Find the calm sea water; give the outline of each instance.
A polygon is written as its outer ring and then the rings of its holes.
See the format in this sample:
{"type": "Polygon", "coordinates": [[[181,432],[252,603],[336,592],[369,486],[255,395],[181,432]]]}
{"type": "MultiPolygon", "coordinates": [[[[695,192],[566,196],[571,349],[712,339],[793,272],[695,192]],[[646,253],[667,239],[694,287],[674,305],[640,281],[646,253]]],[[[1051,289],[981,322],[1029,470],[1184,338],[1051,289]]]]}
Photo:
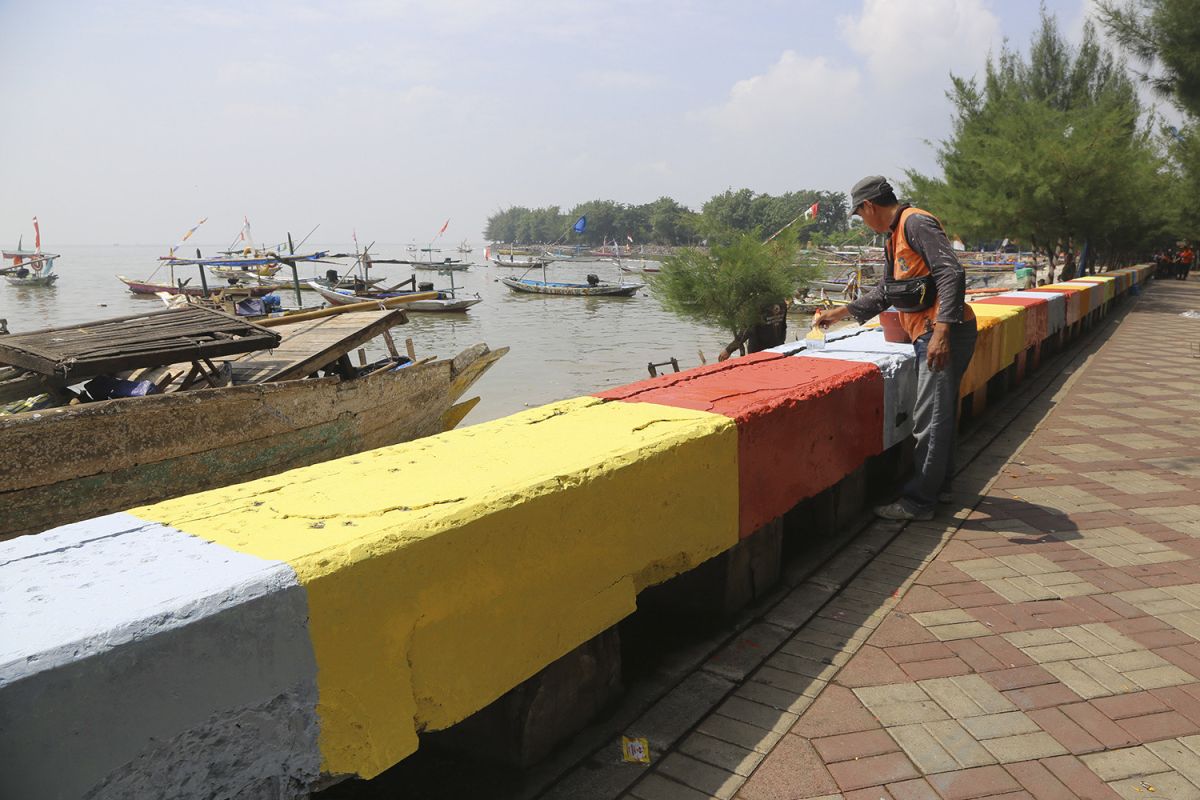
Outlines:
{"type": "MultiPolygon", "coordinates": [[[[682,369],[699,364],[698,349],[712,362],[729,337],[718,330],[690,323],[665,310],[645,289],[632,298],[568,297],[515,294],[498,281],[502,275],[521,275],[523,270],[480,265],[454,275],[455,284],[484,298],[465,314],[409,314],[409,323],[395,332],[398,341],[411,337],[418,355],[449,357],[477,342],[512,348],[468,393],[482,398],[463,424],[498,418],[529,407],[586,394],[648,377],[646,364],[677,357],[682,369]]],[[[13,333],[48,327],[61,326],[155,310],[161,306],[158,298],[142,299],[131,294],[116,276],[145,278],[156,268],[161,246],[59,246],[58,282],[50,288],[17,288],[0,281],[0,315],[13,333]]],[[[546,270],[550,280],[583,281],[589,272],[605,280],[616,281],[622,274],[614,264],[602,262],[555,263],[546,270]]],[[[414,274],[400,266],[380,266],[371,274],[386,276],[385,286],[414,274]]],[[[376,246],[378,257],[407,258],[404,246],[376,246]]],[[[417,271],[418,281],[433,281],[439,289],[449,286],[449,276],[417,271]]],[[[326,265],[301,265],[301,279],[323,273],[326,265]]],[[[303,292],[305,305],[321,305],[318,294],[303,292]]],[[[482,265],[483,247],[478,244],[470,257],[482,265]]],[[[296,304],[293,291],[282,294],[285,307],[296,304]]],[[[317,249],[348,250],[349,246],[316,245],[317,249]]],[[[194,267],[178,276],[197,275],[194,267]]],[[[540,270],[527,276],[541,279],[540,270]]],[[[447,250],[442,257],[458,255],[447,250]]]]}

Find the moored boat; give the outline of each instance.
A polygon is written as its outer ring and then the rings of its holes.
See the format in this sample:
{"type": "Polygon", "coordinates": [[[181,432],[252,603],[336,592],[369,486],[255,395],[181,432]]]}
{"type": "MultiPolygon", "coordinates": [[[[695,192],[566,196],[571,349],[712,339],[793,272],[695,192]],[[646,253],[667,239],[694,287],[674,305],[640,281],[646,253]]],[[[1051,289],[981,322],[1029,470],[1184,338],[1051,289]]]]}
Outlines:
{"type": "MultiPolygon", "coordinates": [[[[206,290],[203,286],[193,285],[185,281],[182,286],[165,283],[157,283],[147,280],[141,281],[118,275],[118,279],[127,286],[133,294],[154,296],[160,293],[175,294],[185,294],[195,297],[214,296],[229,285],[217,285],[211,286],[206,290]]],[[[275,291],[287,290],[290,284],[282,283],[260,283],[255,285],[247,286],[235,284],[238,288],[249,290],[252,296],[257,297],[263,296],[275,291]]]]}
{"type": "Polygon", "coordinates": [[[21,361],[21,368],[0,367],[0,403],[38,391],[62,392],[79,382],[104,376],[101,386],[151,392],[145,396],[129,396],[0,415],[0,436],[5,442],[5,458],[0,460],[0,540],[172,497],[231,484],[436,433],[454,426],[478,399],[458,400],[507,349],[476,344],[451,359],[417,359],[398,353],[388,331],[405,320],[403,309],[337,313],[330,309],[255,325],[204,309],[188,309],[92,323],[85,327],[1,337],[0,362],[21,361]],[[139,365],[122,380],[112,375],[122,356],[95,347],[110,344],[115,336],[139,365]],[[391,354],[371,363],[351,363],[350,354],[382,336],[391,354]],[[195,332],[183,324],[196,320],[223,334],[211,337],[202,358],[195,347],[195,332]],[[169,334],[149,344],[133,332],[165,327],[169,334]],[[40,348],[57,354],[43,363],[29,356],[40,348]],[[87,349],[74,344],[89,334],[87,349]]]}
{"type": "MultiPolygon", "coordinates": [[[[451,292],[437,291],[437,297],[417,300],[405,304],[405,310],[419,312],[457,312],[464,311],[483,300],[479,295],[460,297],[451,292]]],[[[334,290],[311,283],[310,287],[332,305],[345,305],[373,300],[384,300],[425,293],[420,290],[412,291],[375,291],[357,292],[341,290],[334,290]]]]}
{"type": "Polygon", "coordinates": [[[493,264],[500,267],[523,268],[541,268],[547,266],[551,263],[549,259],[534,257],[533,256],[521,258],[511,255],[506,256],[498,255],[492,255],[489,260],[493,264]]]}
{"type": "Polygon", "coordinates": [[[5,261],[12,261],[12,264],[0,266],[0,273],[10,285],[22,287],[42,287],[51,285],[60,277],[54,271],[56,261],[60,256],[56,254],[42,252],[38,219],[34,216],[33,223],[35,234],[35,249],[31,251],[23,250],[21,238],[16,250],[0,250],[0,256],[5,261]]]}
{"type": "Polygon", "coordinates": [[[556,282],[540,281],[531,279],[502,277],[501,282],[515,292],[570,296],[618,296],[631,297],[640,289],[644,287],[644,283],[613,283],[600,281],[584,283],[556,282]]]}

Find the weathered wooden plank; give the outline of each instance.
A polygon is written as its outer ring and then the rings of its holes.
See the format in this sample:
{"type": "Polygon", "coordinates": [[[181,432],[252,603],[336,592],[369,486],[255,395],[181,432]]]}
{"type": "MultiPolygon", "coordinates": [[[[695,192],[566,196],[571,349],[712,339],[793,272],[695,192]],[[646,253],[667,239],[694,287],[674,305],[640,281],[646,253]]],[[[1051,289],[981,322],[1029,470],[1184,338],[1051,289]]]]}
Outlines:
{"type": "Polygon", "coordinates": [[[77,382],[97,375],[169,363],[237,354],[277,345],[281,338],[274,332],[217,310],[193,307],[98,321],[79,326],[45,329],[28,333],[5,336],[0,342],[0,361],[48,376],[61,384],[77,382]]]}
{"type": "Polygon", "coordinates": [[[290,357],[285,361],[276,357],[276,353],[252,355],[237,361],[238,371],[249,365],[275,364],[275,369],[258,379],[270,381],[283,381],[303,377],[335,361],[353,349],[362,345],[394,326],[402,323],[405,318],[404,312],[398,309],[379,312],[367,312],[349,317],[344,316],[319,319],[307,324],[305,329],[287,336],[286,343],[288,349],[294,351],[311,344],[311,349],[298,357],[290,357]]]}

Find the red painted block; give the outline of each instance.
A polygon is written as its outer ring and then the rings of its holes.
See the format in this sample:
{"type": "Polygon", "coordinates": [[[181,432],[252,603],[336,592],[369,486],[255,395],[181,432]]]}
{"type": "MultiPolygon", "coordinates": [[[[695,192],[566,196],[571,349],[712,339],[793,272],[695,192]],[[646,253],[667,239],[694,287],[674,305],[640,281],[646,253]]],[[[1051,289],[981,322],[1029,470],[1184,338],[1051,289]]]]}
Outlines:
{"type": "Polygon", "coordinates": [[[1025,307],[1026,321],[1025,331],[1026,331],[1025,347],[1028,348],[1039,344],[1048,337],[1048,320],[1049,302],[1044,298],[1025,298],[1009,296],[988,298],[972,301],[973,304],[979,304],[1021,306],[1025,307]]]}
{"type": "Polygon", "coordinates": [[[1067,295],[1067,317],[1066,321],[1067,325],[1072,325],[1091,310],[1086,298],[1085,289],[1077,285],[1061,284],[1059,285],[1048,285],[1037,287],[1038,292],[1055,292],[1067,295]]]}
{"type": "Polygon", "coordinates": [[[882,449],[883,377],[875,364],[827,359],[783,357],[773,353],[761,353],[601,392],[598,397],[629,402],[645,402],[717,413],[735,420],[738,431],[738,465],[740,508],[740,536],[745,537],[805,499],[837,483],[882,449]]]}

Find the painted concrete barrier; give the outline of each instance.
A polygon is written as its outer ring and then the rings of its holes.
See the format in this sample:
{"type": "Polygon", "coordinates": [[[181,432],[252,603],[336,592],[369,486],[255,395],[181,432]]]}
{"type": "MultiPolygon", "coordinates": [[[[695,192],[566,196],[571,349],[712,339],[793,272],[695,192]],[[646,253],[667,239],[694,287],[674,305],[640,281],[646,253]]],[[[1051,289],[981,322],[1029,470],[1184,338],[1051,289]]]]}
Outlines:
{"type": "Polygon", "coordinates": [[[1005,294],[974,301],[972,305],[977,309],[983,306],[1017,307],[1024,310],[1019,314],[1024,320],[1024,334],[1021,350],[1038,345],[1047,338],[1049,302],[1042,298],[1026,298],[1005,294]]]}
{"type": "MultiPolygon", "coordinates": [[[[0,796],[19,780],[28,797],[79,797],[78,787],[115,786],[124,769],[163,783],[156,795],[188,794],[185,774],[155,772],[150,765],[207,755],[209,719],[234,717],[244,707],[274,709],[279,724],[293,725],[292,710],[266,688],[247,698],[243,676],[255,664],[216,660],[212,677],[197,685],[194,714],[169,713],[159,725],[131,721],[121,752],[111,752],[111,725],[65,725],[75,707],[115,715],[146,698],[122,677],[141,652],[178,649],[180,663],[148,659],[138,681],[157,690],[146,709],[174,707],[170,692],[192,693],[187,683],[207,668],[205,651],[228,649],[217,631],[207,637],[194,609],[206,602],[242,619],[246,634],[276,659],[284,656],[266,637],[282,635],[278,621],[244,622],[261,593],[241,589],[250,580],[278,582],[273,596],[298,585],[296,619],[305,619],[317,681],[306,700],[320,730],[306,749],[298,740],[289,779],[301,780],[318,767],[326,773],[374,776],[416,749],[418,730],[449,727],[630,613],[640,590],[697,565],[737,543],[737,433],[733,421],[721,415],[648,403],[612,403],[580,397],[465,429],[132,511],[72,526],[76,543],[63,551],[63,529],[0,544],[0,641],[5,649],[0,684],[0,709],[4,709],[6,735],[27,740],[20,752],[42,752],[37,770],[18,762],[0,776],[0,796]],[[77,608],[116,602],[137,580],[94,569],[115,526],[130,529],[129,544],[165,591],[145,608],[121,603],[110,614],[76,624],[77,608]],[[210,560],[212,581],[195,590],[171,584],[192,556],[180,539],[210,560]],[[72,730],[73,752],[90,754],[88,771],[76,774],[57,730],[72,730]],[[56,725],[33,725],[34,710],[59,709],[56,725]],[[54,640],[32,635],[24,620],[36,611],[36,627],[59,632],[54,640]],[[178,622],[194,637],[172,646],[178,622]],[[195,749],[163,749],[161,742],[195,743],[195,749]],[[87,681],[66,676],[68,671],[94,676],[87,681]]],[[[271,761],[275,753],[243,743],[252,760],[271,761]]]]}
{"type": "Polygon", "coordinates": [[[846,360],[798,361],[773,353],[760,353],[718,364],[645,381],[598,394],[601,398],[626,402],[648,402],[721,414],[736,422],[738,447],[737,472],[740,536],[745,537],[807,498],[837,483],[864,463],[867,458],[881,452],[884,400],[883,379],[877,366],[846,360]]]}
{"type": "MultiPolygon", "coordinates": [[[[908,435],[916,368],[911,346],[888,344],[876,330],[834,335],[819,353],[798,341],[764,353],[550,405],[492,422],[0,543],[0,797],[302,795],[320,775],[376,775],[417,749],[419,733],[453,726],[634,611],[638,593],[736,547],[746,535],[848,475],[908,435]]],[[[973,304],[981,324],[970,392],[983,387],[1039,336],[1049,337],[1085,317],[1093,303],[1147,278],[1147,267],[1102,282],[1082,280],[973,304]]]]}
{"type": "Polygon", "coordinates": [[[887,450],[907,438],[912,432],[911,412],[916,392],[916,361],[911,345],[886,342],[882,330],[870,330],[846,337],[831,337],[824,349],[811,351],[785,345],[773,350],[787,354],[823,359],[843,360],[874,364],[879,371],[883,381],[882,450],[887,450]]]}

